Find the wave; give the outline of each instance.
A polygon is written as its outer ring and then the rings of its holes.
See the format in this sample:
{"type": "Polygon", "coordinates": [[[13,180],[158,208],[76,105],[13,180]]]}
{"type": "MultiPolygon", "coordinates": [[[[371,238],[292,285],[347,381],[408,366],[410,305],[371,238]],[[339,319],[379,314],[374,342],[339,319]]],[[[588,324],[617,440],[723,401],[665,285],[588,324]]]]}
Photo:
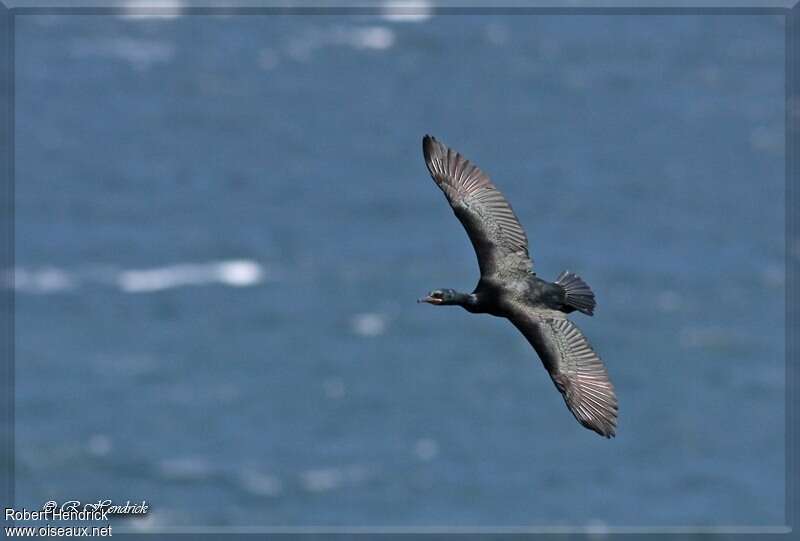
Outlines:
{"type": "Polygon", "coordinates": [[[362,313],[354,316],[351,320],[351,331],[359,336],[370,337],[382,335],[386,331],[387,325],[387,319],[385,315],[377,313],[362,313]]]}
{"type": "MultiPolygon", "coordinates": [[[[338,26],[324,30],[312,29],[300,35],[295,36],[286,44],[285,51],[287,56],[296,61],[303,62],[311,60],[313,54],[319,50],[334,47],[349,47],[356,50],[366,50],[381,51],[389,49],[395,45],[396,36],[393,30],[385,26],[348,27],[338,26]]],[[[280,55],[274,49],[265,49],[261,54],[259,62],[264,69],[273,69],[280,60],[280,55]]]]}
{"type": "Polygon", "coordinates": [[[120,270],[109,268],[100,271],[70,271],[50,266],[32,269],[20,267],[6,273],[2,284],[7,288],[13,287],[17,292],[37,294],[49,294],[70,291],[82,286],[96,284],[113,286],[123,292],[132,294],[157,292],[180,287],[211,285],[222,285],[230,287],[248,287],[258,285],[267,279],[268,273],[262,265],[254,261],[245,259],[237,259],[199,263],[181,263],[160,267],[120,270]]]}
{"type": "Polygon", "coordinates": [[[227,261],[199,264],[181,264],[158,268],[122,271],[118,276],[118,284],[121,290],[130,293],[137,293],[158,291],[178,287],[194,285],[201,285],[217,283],[234,287],[245,287],[260,283],[263,279],[263,271],[260,265],[254,262],[246,260],[227,261]]]}
{"type": "Polygon", "coordinates": [[[381,17],[385,20],[393,22],[416,23],[427,21],[433,16],[433,7],[431,3],[426,1],[418,1],[411,3],[406,3],[391,1],[384,4],[381,9],[381,17]]]}
{"type": "Polygon", "coordinates": [[[308,492],[325,492],[337,489],[346,486],[353,486],[361,484],[373,476],[375,473],[372,468],[362,464],[356,464],[344,467],[332,467],[312,469],[301,472],[299,477],[302,488],[308,492]]]}
{"type": "Polygon", "coordinates": [[[45,267],[35,270],[30,270],[23,268],[18,268],[11,271],[7,271],[3,281],[6,288],[12,287],[21,292],[40,293],[50,293],[74,289],[76,286],[75,278],[70,274],[60,269],[52,267],[45,267]]]}
{"type": "Polygon", "coordinates": [[[182,0],[128,0],[122,3],[121,9],[120,18],[131,19],[174,19],[183,15],[185,4],[182,0]]]}

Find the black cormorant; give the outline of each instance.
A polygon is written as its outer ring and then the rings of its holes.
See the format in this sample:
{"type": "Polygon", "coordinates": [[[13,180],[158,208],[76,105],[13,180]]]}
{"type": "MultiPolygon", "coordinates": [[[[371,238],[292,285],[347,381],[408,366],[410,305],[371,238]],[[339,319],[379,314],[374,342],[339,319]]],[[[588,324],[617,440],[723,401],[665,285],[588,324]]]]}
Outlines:
{"type": "Polygon", "coordinates": [[[537,352],[570,411],[582,425],[609,439],[615,435],[618,407],[617,399],[603,363],[576,325],[565,316],[576,310],[591,316],[595,307],[594,293],[578,275],[564,271],[553,283],[537,278],[529,253],[527,237],[510,205],[488,176],[462,156],[427,134],[423,139],[423,152],[427,167],[433,179],[444,193],[456,216],[462,223],[476,252],[481,276],[473,293],[463,293],[450,289],[436,289],[418,301],[438,305],[458,305],[473,313],[484,313],[507,318],[525,337],[537,352]]]}

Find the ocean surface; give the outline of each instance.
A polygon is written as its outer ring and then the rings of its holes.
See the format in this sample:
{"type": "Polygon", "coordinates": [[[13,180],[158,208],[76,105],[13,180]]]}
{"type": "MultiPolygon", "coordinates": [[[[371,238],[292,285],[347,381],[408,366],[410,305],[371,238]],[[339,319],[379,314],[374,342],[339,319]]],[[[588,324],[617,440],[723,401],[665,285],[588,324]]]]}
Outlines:
{"type": "Polygon", "coordinates": [[[133,10],[115,15],[21,15],[16,18],[16,506],[38,509],[44,501],[147,500],[148,517],[115,522],[118,531],[193,526],[775,526],[784,522],[784,27],[778,16],[438,15],[434,14],[187,16],[176,8],[151,16],[133,10]],[[528,233],[538,274],[552,281],[563,268],[579,273],[598,295],[596,316],[574,316],[608,366],[621,403],[617,438],[607,441],[577,425],[527,342],[507,321],[414,302],[436,286],[471,291],[479,275],[470,242],[423,166],[420,137],[429,132],[480,165],[509,198],[528,233]]]}

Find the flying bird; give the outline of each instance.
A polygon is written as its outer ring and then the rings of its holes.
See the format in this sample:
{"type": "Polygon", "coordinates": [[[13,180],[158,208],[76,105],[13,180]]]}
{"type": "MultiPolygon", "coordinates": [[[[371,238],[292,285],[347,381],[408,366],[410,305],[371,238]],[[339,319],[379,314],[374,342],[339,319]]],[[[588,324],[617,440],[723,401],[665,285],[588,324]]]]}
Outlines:
{"type": "Polygon", "coordinates": [[[556,387],[562,395],[568,408],[580,424],[607,438],[615,437],[618,409],[618,402],[604,364],[577,326],[566,317],[576,310],[592,317],[596,304],[594,294],[588,285],[576,274],[564,270],[553,283],[536,276],[529,252],[527,236],[511,206],[487,175],[461,155],[427,134],[423,139],[423,154],[428,169],[437,186],[443,191],[454,213],[466,230],[477,256],[481,277],[472,293],[464,293],[451,289],[436,289],[417,301],[439,306],[458,305],[472,313],[484,313],[508,319],[524,336],[538,354],[556,387]]]}

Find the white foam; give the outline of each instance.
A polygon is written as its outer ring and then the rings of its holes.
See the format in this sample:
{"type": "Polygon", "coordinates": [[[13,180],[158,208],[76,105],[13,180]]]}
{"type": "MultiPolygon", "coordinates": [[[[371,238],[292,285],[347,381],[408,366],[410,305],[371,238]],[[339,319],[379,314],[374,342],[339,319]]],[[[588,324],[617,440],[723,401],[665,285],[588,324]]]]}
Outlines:
{"type": "Polygon", "coordinates": [[[39,269],[31,270],[23,268],[17,268],[11,273],[6,275],[6,286],[12,285],[16,290],[29,293],[46,294],[74,289],[77,285],[76,280],[67,272],[54,267],[44,267],[39,269]]]}
{"type": "Polygon", "coordinates": [[[182,458],[169,459],[161,461],[159,465],[159,470],[162,477],[169,480],[190,481],[194,481],[207,479],[212,475],[213,471],[212,465],[206,459],[197,457],[180,457],[182,458]]]}
{"type": "Polygon", "coordinates": [[[365,49],[382,50],[390,48],[395,42],[395,36],[393,31],[387,27],[377,26],[367,27],[354,29],[351,33],[348,34],[350,44],[357,49],[365,49]]]}
{"type": "Polygon", "coordinates": [[[42,294],[56,293],[75,289],[80,285],[93,284],[112,285],[127,293],[141,293],[154,292],[179,287],[220,284],[231,287],[249,287],[263,282],[267,276],[266,270],[258,263],[252,260],[241,259],[206,262],[202,263],[182,263],[160,267],[140,269],[120,270],[108,267],[85,269],[81,271],[70,271],[50,266],[35,268],[18,267],[12,270],[7,270],[2,276],[2,285],[6,288],[13,288],[19,292],[42,294]]]}
{"type": "Polygon", "coordinates": [[[300,482],[304,489],[310,492],[324,492],[333,490],[341,487],[345,485],[354,486],[367,480],[375,473],[374,469],[362,464],[354,464],[339,468],[330,467],[306,470],[300,474],[300,482]]]}
{"type": "MultiPolygon", "coordinates": [[[[395,32],[386,26],[366,26],[364,27],[337,27],[325,30],[313,29],[302,35],[294,36],[286,46],[286,54],[295,61],[304,62],[309,61],[313,53],[320,49],[336,46],[346,46],[359,50],[385,50],[391,48],[396,42],[395,32]]],[[[277,64],[277,55],[267,50],[266,55],[261,57],[260,62],[265,69],[271,69],[277,64]]]]}
{"type": "Polygon", "coordinates": [[[219,277],[219,281],[224,284],[236,287],[244,287],[258,284],[262,279],[264,274],[261,266],[254,262],[246,260],[236,260],[217,263],[216,266],[219,277]]]}
{"type": "Polygon", "coordinates": [[[283,486],[279,478],[253,470],[246,470],[241,473],[239,481],[242,488],[249,493],[256,496],[264,496],[273,497],[277,496],[281,493],[283,486]]]}
{"type": "Polygon", "coordinates": [[[90,437],[87,443],[87,449],[90,454],[97,457],[105,456],[112,450],[112,444],[110,439],[108,436],[101,434],[95,434],[90,437]]]}
{"type": "Polygon", "coordinates": [[[185,5],[183,1],[179,0],[128,0],[122,3],[122,11],[121,18],[134,19],[174,19],[182,15],[185,5]]]}
{"type": "Polygon", "coordinates": [[[610,532],[610,528],[608,524],[604,521],[599,519],[590,519],[586,525],[586,528],[588,537],[597,538],[602,538],[607,536],[610,532]]]}
{"type": "Polygon", "coordinates": [[[406,2],[398,2],[392,1],[384,4],[381,10],[381,17],[385,20],[393,22],[410,23],[417,23],[426,21],[432,17],[433,13],[433,9],[431,3],[426,1],[406,2]]]}
{"type": "Polygon", "coordinates": [[[351,321],[351,327],[354,333],[366,337],[372,337],[380,335],[385,332],[387,325],[386,317],[384,315],[376,313],[362,313],[353,317],[351,321]]]}
{"type": "Polygon", "coordinates": [[[136,519],[125,521],[125,526],[136,532],[153,532],[162,526],[165,521],[162,516],[163,513],[159,511],[156,512],[149,510],[145,515],[136,515],[136,519]]]}
{"type": "Polygon", "coordinates": [[[155,268],[123,271],[118,276],[117,281],[119,288],[128,293],[142,293],[153,292],[178,287],[203,285],[217,283],[235,287],[242,287],[255,285],[264,280],[264,271],[258,263],[247,260],[226,261],[197,264],[180,264],[155,268]]]}
{"type": "Polygon", "coordinates": [[[419,460],[424,461],[431,461],[439,454],[439,447],[437,442],[430,438],[421,438],[415,444],[414,449],[414,453],[419,460]]]}
{"type": "Polygon", "coordinates": [[[344,474],[340,470],[332,468],[316,469],[303,472],[300,477],[302,485],[307,491],[314,492],[322,492],[332,490],[340,486],[344,479],[344,474]]]}

